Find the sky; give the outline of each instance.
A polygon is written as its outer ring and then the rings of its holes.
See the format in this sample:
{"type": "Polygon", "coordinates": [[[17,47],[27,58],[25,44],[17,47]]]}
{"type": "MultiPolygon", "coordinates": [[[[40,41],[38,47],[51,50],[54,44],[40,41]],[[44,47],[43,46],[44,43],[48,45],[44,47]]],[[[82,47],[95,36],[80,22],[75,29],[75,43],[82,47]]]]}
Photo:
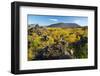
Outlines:
{"type": "Polygon", "coordinates": [[[41,26],[48,26],[48,25],[62,22],[65,23],[76,23],[80,25],[81,26],[87,26],[88,24],[88,17],[76,16],[60,16],[46,15],[28,15],[27,17],[28,25],[33,24],[39,24],[41,26]]]}

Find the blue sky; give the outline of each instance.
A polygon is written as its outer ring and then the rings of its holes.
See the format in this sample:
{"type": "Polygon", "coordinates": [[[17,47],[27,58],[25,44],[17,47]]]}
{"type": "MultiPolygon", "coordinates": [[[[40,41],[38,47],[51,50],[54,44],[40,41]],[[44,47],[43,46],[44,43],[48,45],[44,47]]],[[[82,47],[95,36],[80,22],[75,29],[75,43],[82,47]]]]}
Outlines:
{"type": "Polygon", "coordinates": [[[28,15],[27,17],[28,21],[27,19],[28,23],[28,25],[31,24],[39,24],[41,26],[46,26],[52,24],[61,22],[66,23],[76,23],[82,26],[86,26],[88,23],[88,17],[74,16],[58,16],[44,15],[28,15]]]}

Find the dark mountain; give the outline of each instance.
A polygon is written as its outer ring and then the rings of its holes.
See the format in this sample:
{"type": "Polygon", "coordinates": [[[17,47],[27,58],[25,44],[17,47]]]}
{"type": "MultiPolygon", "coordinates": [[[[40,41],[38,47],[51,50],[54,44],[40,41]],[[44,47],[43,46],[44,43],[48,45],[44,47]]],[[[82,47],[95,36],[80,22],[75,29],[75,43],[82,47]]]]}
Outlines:
{"type": "Polygon", "coordinates": [[[62,27],[60,28],[69,27],[71,28],[76,27],[81,27],[81,26],[75,23],[55,23],[57,24],[52,24],[47,27],[62,27]]]}

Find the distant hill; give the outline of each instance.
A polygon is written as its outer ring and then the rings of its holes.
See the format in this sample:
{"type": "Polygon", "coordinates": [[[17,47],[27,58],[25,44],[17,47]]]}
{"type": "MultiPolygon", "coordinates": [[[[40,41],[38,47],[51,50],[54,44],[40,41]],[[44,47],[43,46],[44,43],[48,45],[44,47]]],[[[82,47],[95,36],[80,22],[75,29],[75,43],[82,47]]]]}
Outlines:
{"type": "Polygon", "coordinates": [[[28,24],[28,29],[34,28],[34,27],[38,26],[39,28],[39,25],[37,24],[30,24],[29,26],[28,24]]]}
{"type": "Polygon", "coordinates": [[[81,26],[75,23],[55,23],[57,24],[52,24],[47,27],[63,27],[61,28],[67,27],[71,27],[69,28],[76,27],[81,27],[81,26]]]}
{"type": "Polygon", "coordinates": [[[34,27],[39,24],[29,24],[28,27],[34,27]]]}

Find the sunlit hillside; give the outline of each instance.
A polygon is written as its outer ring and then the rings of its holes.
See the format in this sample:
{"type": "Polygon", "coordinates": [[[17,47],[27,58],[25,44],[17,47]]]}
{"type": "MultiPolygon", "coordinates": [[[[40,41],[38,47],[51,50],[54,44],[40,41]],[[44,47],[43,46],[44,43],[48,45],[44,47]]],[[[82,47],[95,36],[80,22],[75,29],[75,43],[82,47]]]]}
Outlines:
{"type": "Polygon", "coordinates": [[[63,28],[57,27],[59,28],[53,27],[41,27],[38,25],[37,25],[33,27],[29,27],[28,32],[28,59],[29,61],[34,60],[43,60],[58,59],[74,59],[87,58],[88,56],[88,29],[87,27],[83,27],[67,28],[63,28]]]}

